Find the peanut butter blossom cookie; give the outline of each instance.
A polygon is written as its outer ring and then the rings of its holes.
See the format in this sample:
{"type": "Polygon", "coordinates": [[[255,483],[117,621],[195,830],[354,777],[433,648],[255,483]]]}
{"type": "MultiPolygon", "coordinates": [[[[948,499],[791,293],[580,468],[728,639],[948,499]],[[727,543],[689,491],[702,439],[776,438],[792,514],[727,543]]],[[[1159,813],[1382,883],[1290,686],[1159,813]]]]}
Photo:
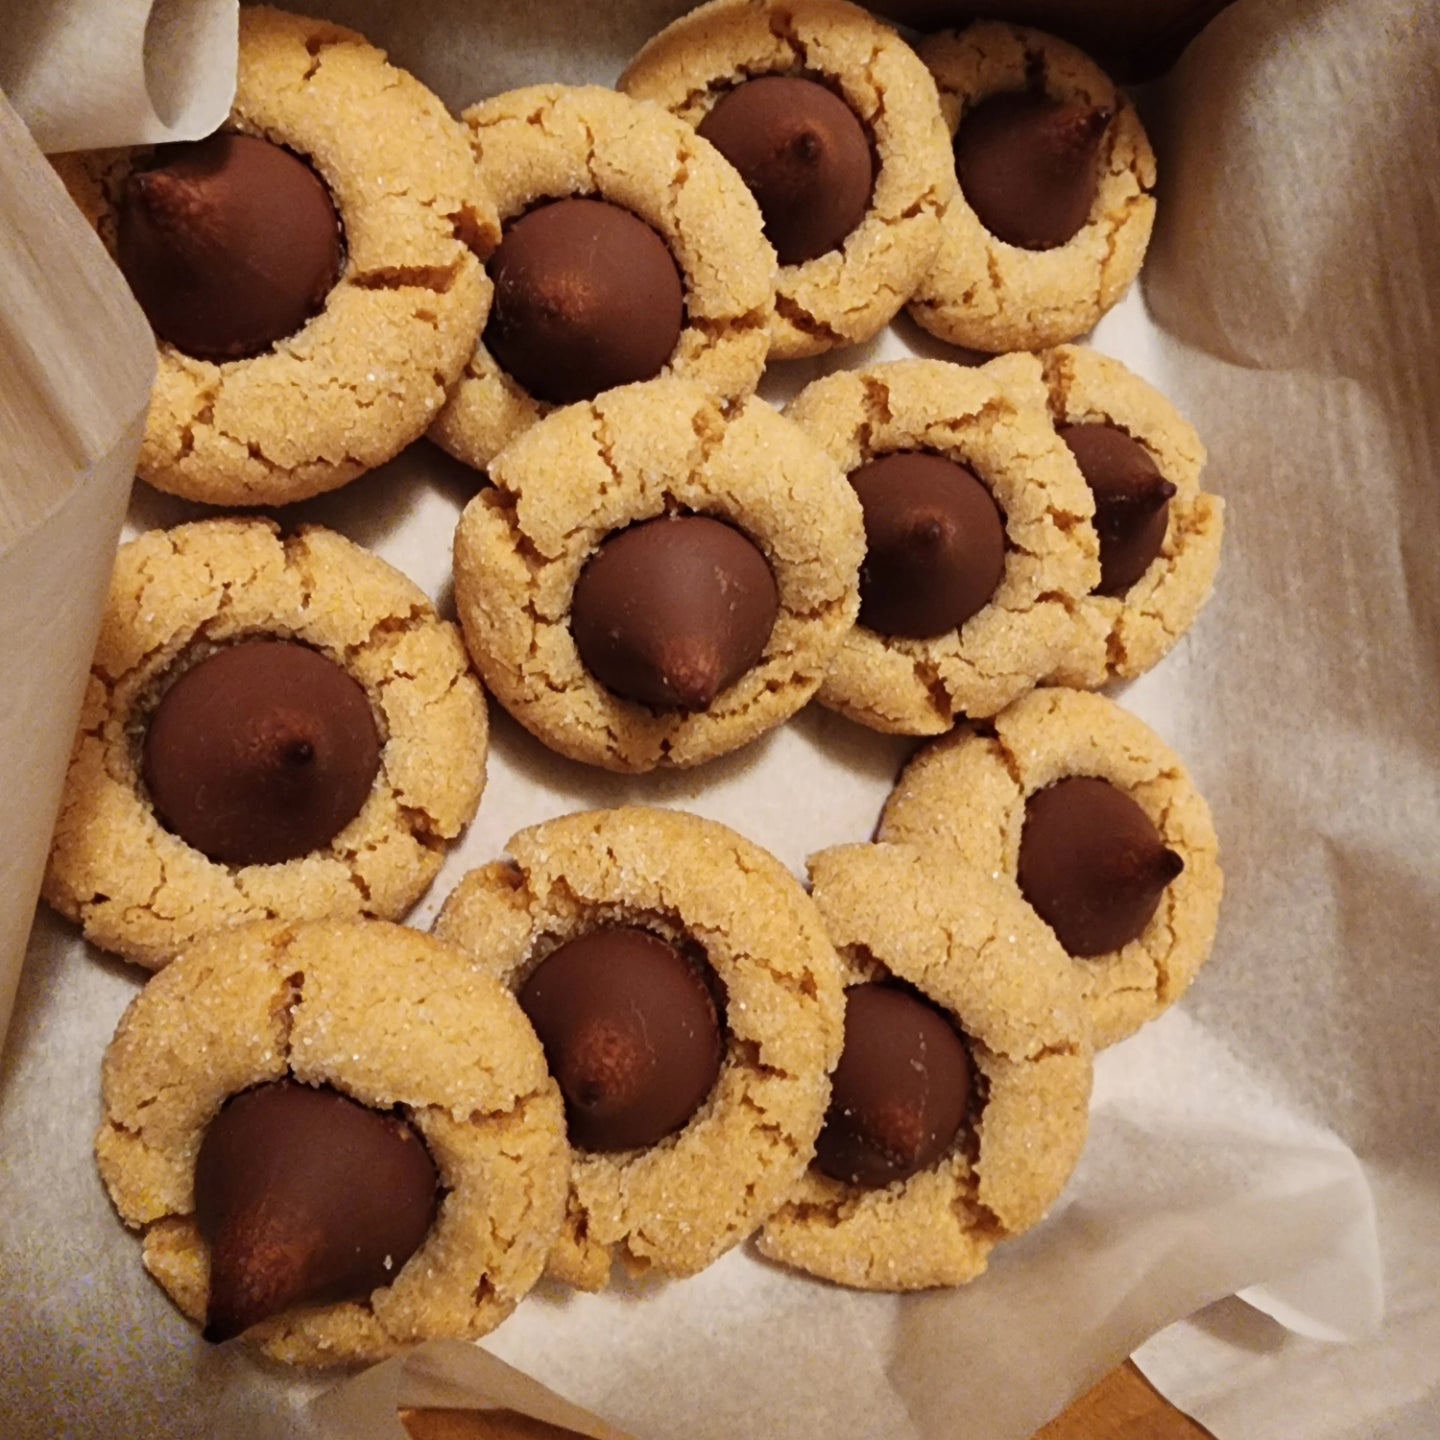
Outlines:
{"type": "Polygon", "coordinates": [[[712,0],[657,34],[636,56],[618,82],[623,91],[663,106],[694,126],[736,167],[755,196],[780,262],[771,355],[782,360],[868,340],[899,310],[925,273],[936,251],[941,217],[956,188],[934,82],[916,56],[894,31],[847,0],[712,0]]]}
{"type": "Polygon", "coordinates": [[[462,461],[483,469],[503,446],[556,406],[593,399],[604,390],[665,375],[686,376],[723,397],[753,392],[765,365],[773,300],[773,253],[762,236],[760,213],[742,182],[714,149],[666,112],[598,87],[546,85],[505,93],[464,112],[480,177],[497,203],[504,226],[502,242],[489,262],[496,295],[487,325],[431,437],[462,461]]]}
{"type": "Polygon", "coordinates": [[[119,551],[43,887],[46,899],[99,946],[154,969],[204,931],[268,917],[403,916],[435,878],[446,848],[475,814],[484,780],[487,732],[485,703],[455,627],[438,619],[427,597],[398,571],[336,534],[312,527],[284,539],[273,521],[227,518],[148,533],[119,551]]]}
{"type": "Polygon", "coordinates": [[[1063,346],[1044,354],[1043,398],[1062,439],[1071,450],[1095,498],[1101,569],[1100,582],[1078,608],[1078,636],[1051,681],[1091,689],[1113,679],[1137,677],[1157,664],[1190,628],[1212,592],[1223,535],[1223,500],[1200,489],[1206,451],[1197,434],[1165,397],[1119,362],[1083,347],[1063,346]]]}
{"type": "Polygon", "coordinates": [[[512,860],[475,870],[458,885],[437,922],[436,931],[513,989],[536,1029],[564,1096],[572,1153],[571,1191],[565,1228],[548,1261],[551,1275],[584,1289],[602,1288],[615,1261],[676,1276],[694,1274],[753,1232],[795,1187],[810,1160],[830,1095],[829,1074],[839,1054],[843,1018],[839,966],[811,900],[777,860],[725,827],[681,812],[630,808],[573,815],[520,832],[507,846],[512,860]]]}
{"type": "Polygon", "coordinates": [[[357,34],[334,25],[261,7],[241,9],[238,85],[232,112],[222,131],[200,142],[59,158],[61,175],[116,257],[157,334],[159,371],[139,462],[139,474],[153,485],[194,500],[230,505],[281,504],[335,488],[390,458],[427,429],[472,350],[491,297],[483,261],[500,236],[494,208],[479,185],[463,133],[436,97],[357,34]]]}
{"type": "Polygon", "coordinates": [[[872,1290],[908,1290],[965,1283],[984,1271],[994,1244],[1030,1229],[1048,1213],[1077,1163],[1085,1139],[1092,1070],[1088,1028],[1069,963],[1055,941],[1008,884],[947,858],[896,845],[854,845],[820,853],[810,861],[813,896],[846,969],[845,1041],[814,1163],[789,1202],[765,1225],[758,1242],[762,1254],[838,1283],[872,1290]]]}
{"type": "Polygon", "coordinates": [[[217,1343],[241,1334],[275,1359],[310,1366],[374,1360],[422,1339],[479,1337],[503,1320],[539,1277],[564,1214],[567,1168],[562,1104],[533,1031],[509,993],[436,938],[380,921],[271,922],[216,933],[195,943],[131,1003],[105,1056],[96,1162],[122,1220],[144,1233],[144,1264],[178,1306],[217,1343]]]}
{"type": "Polygon", "coordinates": [[[695,765],[737,748],[789,718],[814,694],[855,618],[863,532],[859,503],[833,462],[804,432],[753,396],[725,407],[693,382],[663,379],[610,392],[595,401],[555,412],[507,448],[490,467],[491,486],[477,493],[461,517],[455,540],[456,601],[469,650],[492,693],[525,727],[558,753],[620,772],[695,765]]]}
{"type": "Polygon", "coordinates": [[[884,842],[911,842],[1015,879],[1026,900],[1070,954],[1098,1049],[1125,1038],[1180,998],[1211,951],[1222,890],[1218,846],[1209,811],[1180,761],[1146,725],[1100,695],[1065,689],[1040,689],[1018,701],[983,727],[962,727],[921,751],[904,770],[886,806],[877,837],[884,842]]]}
{"type": "Polygon", "coordinates": [[[953,164],[961,193],[945,214],[937,257],[910,302],[909,313],[923,327],[949,343],[989,352],[1035,349],[1073,339],[1086,332],[1121,298],[1140,269],[1154,220],[1155,159],[1133,105],[1091,61],[1073,47],[1045,33],[999,22],[977,22],[963,30],[930,36],[919,51],[938,85],[942,112],[954,141],[953,164]]]}
{"type": "Polygon", "coordinates": [[[930,735],[950,728],[956,715],[991,715],[1059,666],[1075,634],[1074,608],[1098,579],[1096,538],[1088,522],[1094,503],[1044,410],[1008,384],[1010,374],[1040,373],[1038,361],[1015,355],[978,371],[939,361],[901,361],[825,377],[803,390],[785,411],[845,471],[863,507],[867,546],[861,573],[859,622],[841,647],[817,696],[822,703],[873,729],[930,735]]]}

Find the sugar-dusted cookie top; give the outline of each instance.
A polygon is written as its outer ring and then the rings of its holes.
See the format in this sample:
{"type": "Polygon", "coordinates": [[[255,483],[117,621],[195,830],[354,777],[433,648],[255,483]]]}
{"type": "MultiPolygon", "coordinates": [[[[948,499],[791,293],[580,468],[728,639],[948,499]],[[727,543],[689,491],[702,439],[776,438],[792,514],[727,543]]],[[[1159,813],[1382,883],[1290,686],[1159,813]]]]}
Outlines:
{"type": "Polygon", "coordinates": [[[275,916],[291,919],[371,915],[398,920],[418,900],[439,869],[445,849],[474,817],[484,783],[487,712],[456,627],[440,620],[424,592],[392,567],[338,534],[311,526],[285,538],[271,520],[231,518],[150,532],[120,548],[44,880],[44,897],[99,946],[154,969],[204,931],[275,916]]]}
{"type": "MultiPolygon", "coordinates": [[[[1074,608],[1098,577],[1095,536],[1088,522],[1094,505],[1068,452],[1032,396],[1011,392],[998,365],[976,370],[942,361],[914,359],[829,375],[806,387],[785,412],[826,451],[862,494],[867,534],[859,622],[845,640],[818,695],[821,702],[876,730],[929,735],[949,729],[957,715],[990,715],[1040,681],[1062,661],[1075,636],[1074,608]]],[[[1040,369],[1031,356],[1006,357],[1006,370],[1040,369]]]]}
{"type": "Polygon", "coordinates": [[[203,937],[150,982],[130,1005],[105,1056],[96,1158],[102,1178],[124,1223],[144,1233],[144,1264],[183,1312],[219,1341],[239,1332],[273,1358],[306,1366],[374,1361],[424,1338],[478,1338],[505,1318],[539,1277],[562,1220],[568,1170],[562,1105],[533,1031],[507,991],[452,948],[421,932],[378,921],[266,922],[203,937]]]}
{"type": "Polygon", "coordinates": [[[1223,885],[1216,836],[1208,807],[1176,754],[1143,722],[1100,694],[1043,687],[979,726],[962,726],[921,750],[902,773],[881,817],[878,839],[929,847],[1017,880],[1028,903],[1049,923],[1072,960],[1098,1048],[1116,1043],[1165,1010],[1185,992],[1212,949],[1223,885]]]}
{"type": "Polygon", "coordinates": [[[907,1290],[965,1283],[984,1271],[994,1244],[1030,1229],[1047,1214],[1072,1172],[1084,1144],[1092,1070],[1088,1027],[1069,963],[1057,943],[1009,885],[948,856],[889,844],[843,846],[811,857],[812,894],[846,968],[846,1038],[815,1162],[788,1203],[767,1223],[758,1241],[762,1254],[838,1283],[865,1289],[907,1290]]]}
{"type": "Polygon", "coordinates": [[[489,305],[490,287],[482,262],[500,236],[494,207],[479,185],[462,130],[433,94],[356,33],[324,21],[248,5],[240,11],[239,73],[232,111],[220,135],[191,145],[59,157],[61,175],[124,269],[158,333],[159,371],[139,462],[139,475],[162,490],[216,505],[282,504],[335,488],[385,461],[426,430],[471,351],[489,305]]]}
{"type": "Polygon", "coordinates": [[[829,1098],[829,1075],[840,1050],[842,1011],[839,965],[811,900],[777,860],[726,827],[682,812],[633,807],[570,815],[520,832],[507,846],[511,860],[470,872],[446,903],[435,930],[516,991],[537,1025],[567,1101],[572,1143],[572,1180],[566,1229],[548,1260],[551,1274],[583,1289],[603,1287],[615,1261],[676,1276],[693,1274],[753,1232],[792,1189],[808,1164],[829,1098]],[[721,1050],[717,1072],[709,1067],[718,1026],[721,1050]],[[568,996],[545,993],[551,981],[572,987],[568,996]],[[667,1104],[678,1095],[685,1101],[677,1114],[667,1104]]]}
{"type": "Polygon", "coordinates": [[[894,30],[847,0],[710,0],[654,36],[632,60],[618,83],[622,90],[670,109],[719,146],[755,191],[781,262],[772,335],[773,358],[806,356],[861,342],[878,332],[908,299],[935,256],[941,219],[956,190],[948,143],[933,80],[915,54],[894,30]]]}
{"type": "Polygon", "coordinates": [[[938,86],[943,114],[953,142],[960,194],[946,211],[937,258],[909,303],[909,314],[928,331],[953,344],[987,352],[1035,349],[1071,340],[1087,332],[1124,294],[1140,269],[1154,220],[1155,158],[1133,104],[1086,56],[1068,44],[1042,32],[1000,22],[977,21],[964,29],[928,36],[919,49],[938,86]]]}
{"type": "Polygon", "coordinates": [[[863,530],[856,496],[819,444],[757,397],[723,405],[695,383],[672,378],[626,387],[552,414],[509,446],[490,466],[491,483],[466,506],[455,536],[456,602],[470,653],[495,698],[530,731],[560,754],[619,772],[695,765],[740,747],[789,718],[815,693],[855,616],[863,530]]]}
{"type": "Polygon", "coordinates": [[[1201,487],[1206,450],[1193,428],[1164,396],[1118,361],[1081,346],[1061,346],[1043,354],[1043,394],[1036,394],[1076,458],[1096,499],[1095,523],[1100,543],[1101,581],[1078,607],[1079,632],[1069,653],[1050,678],[1057,683],[1093,689],[1113,679],[1131,679],[1154,667],[1192,626],[1211,594],[1219,562],[1224,523],[1224,501],[1201,487]]]}
{"type": "Polygon", "coordinates": [[[591,399],[605,390],[667,374],[692,379],[723,398],[753,392],[767,359],[775,256],[763,236],[758,208],[730,166],[689,127],[659,108],[602,88],[540,85],[502,94],[466,110],[464,121],[482,182],[494,198],[505,232],[489,267],[497,288],[488,324],[430,435],[449,452],[482,470],[505,445],[558,405],[591,399]]]}

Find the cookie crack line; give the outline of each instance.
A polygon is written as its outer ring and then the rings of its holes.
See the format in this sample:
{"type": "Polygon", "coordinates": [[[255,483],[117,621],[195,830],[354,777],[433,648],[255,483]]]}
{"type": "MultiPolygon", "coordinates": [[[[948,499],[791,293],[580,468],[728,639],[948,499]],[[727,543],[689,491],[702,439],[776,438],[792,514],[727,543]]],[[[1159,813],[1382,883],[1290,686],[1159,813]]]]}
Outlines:
{"type": "Polygon", "coordinates": [[[347,276],[345,282],[363,290],[398,290],[418,288],[440,295],[448,293],[458,278],[465,263],[464,259],[458,259],[445,266],[405,265],[385,266],[347,276]]]}
{"type": "Polygon", "coordinates": [[[790,296],[777,292],[775,301],[777,314],[802,333],[828,342],[837,348],[847,343],[846,337],[833,327],[813,315],[790,296]]]}
{"type": "Polygon", "coordinates": [[[767,21],[771,35],[790,51],[791,64],[804,68],[809,66],[810,62],[807,46],[797,27],[793,13],[787,8],[777,6],[771,10],[767,21]]]}

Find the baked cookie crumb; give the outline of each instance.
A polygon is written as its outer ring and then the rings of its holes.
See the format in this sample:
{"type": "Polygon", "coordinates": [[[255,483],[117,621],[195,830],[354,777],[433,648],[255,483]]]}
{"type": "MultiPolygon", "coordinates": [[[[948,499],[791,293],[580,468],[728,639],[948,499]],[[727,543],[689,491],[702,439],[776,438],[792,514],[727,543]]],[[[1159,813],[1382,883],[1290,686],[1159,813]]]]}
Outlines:
{"type": "Polygon", "coordinates": [[[829,457],[808,435],[754,396],[726,406],[695,383],[669,378],[610,391],[595,401],[556,411],[507,448],[490,467],[491,483],[466,506],[455,535],[456,603],[471,654],[491,693],[522,725],[560,754],[621,773],[693,766],[739,748],[789,718],[815,693],[854,619],[864,531],[857,500],[829,457]],[[702,515],[732,526],[764,555],[778,589],[778,615],[757,661],[701,709],[645,704],[610,690],[585,667],[571,627],[581,573],[608,539],[665,515],[702,515]]]}
{"type": "Polygon", "coordinates": [[[842,1015],[839,966],[810,898],[775,858],[723,826],[682,812],[629,807],[571,815],[521,831],[507,846],[511,859],[470,872],[447,900],[435,930],[512,988],[518,988],[544,959],[566,941],[612,926],[636,927],[681,948],[697,947],[723,995],[726,1048],[718,1079],[708,1098],[685,1126],[649,1148],[611,1153],[575,1149],[566,1228],[549,1259],[549,1273],[581,1289],[602,1289],[615,1261],[677,1277],[697,1272],[754,1231],[792,1189],[809,1162],[829,1097],[829,1075],[840,1050],[842,1015]]]}
{"type": "Polygon", "coordinates": [[[924,329],[952,344],[984,352],[1034,350],[1072,340],[1090,330],[1121,298],[1139,271],[1154,221],[1155,158],[1132,102],[1085,56],[1069,44],[1042,32],[1001,22],[978,21],[962,30],[941,32],[922,41],[918,51],[934,77],[949,134],[953,137],[977,104],[999,94],[1030,90],[1058,102],[1087,106],[1110,119],[1097,147],[1098,190],[1086,221],[1070,240],[1046,250],[1025,249],[989,233],[960,189],[945,215],[936,259],[911,299],[907,311],[924,329]]]}
{"type": "MultiPolygon", "coordinates": [[[[502,94],[466,110],[463,118],[481,181],[494,199],[508,236],[515,222],[538,214],[550,202],[581,197],[609,204],[645,223],[671,252],[682,282],[684,314],[675,348],[658,373],[691,379],[722,398],[753,392],[766,362],[774,303],[774,255],[763,236],[758,208],[732,169],[687,126],[659,109],[597,86],[538,85],[502,94]]],[[[505,371],[482,333],[429,436],[458,459],[481,470],[509,443],[556,407],[505,371]]],[[[554,357],[557,372],[574,363],[574,354],[554,357]]]]}
{"type": "Polygon", "coordinates": [[[1000,580],[988,602],[960,627],[922,638],[880,634],[860,622],[842,644],[818,695],[820,702],[871,728],[893,733],[936,734],[949,729],[959,714],[977,718],[997,712],[1060,665],[1075,636],[1075,608],[1098,578],[1097,542],[1089,522],[1094,503],[1072,459],[1032,396],[1006,378],[1024,372],[1039,381],[1039,361],[1017,354],[978,370],[935,360],[897,361],[827,376],[806,387],[784,413],[816,441],[847,475],[880,456],[909,452],[934,454],[966,467],[989,489],[1004,521],[1004,557],[1000,580]]]}
{"type": "Polygon", "coordinates": [[[425,594],[391,566],[333,532],[308,526],[285,538],[273,521],[233,517],[150,532],[120,548],[44,880],[44,898],[98,946],[153,969],[205,931],[265,918],[312,919],[327,916],[403,917],[434,879],[447,848],[474,816],[484,783],[487,736],[486,706],[455,626],[439,619],[425,594]],[[378,774],[359,813],[324,846],[282,863],[231,865],[211,859],[161,824],[143,781],[141,755],[147,720],[170,685],[196,660],[254,638],[291,640],[331,659],[358,683],[368,700],[382,739],[378,774]]]}
{"type": "Polygon", "coordinates": [[[876,838],[934,848],[992,873],[1017,878],[1029,798],[1070,776],[1098,776],[1136,803],[1153,824],[1161,842],[1183,861],[1183,869],[1160,891],[1157,908],[1139,936],[1111,953],[1073,960],[1097,1049],[1126,1038],[1178,1000],[1208,957],[1214,940],[1223,885],[1217,840],[1209,810],[1178,757],[1148,726],[1102,695],[1048,686],[1032,692],[983,725],[960,727],[921,750],[902,773],[886,805],[876,838]]]}
{"type": "Polygon", "coordinates": [[[1219,563],[1224,525],[1224,500],[1200,488],[1206,451],[1197,434],[1164,396],[1118,361],[1082,346],[1059,346],[1043,354],[1045,401],[1056,426],[1099,425],[1117,428],[1140,445],[1175,492],[1168,503],[1168,521],[1158,555],[1141,576],[1121,594],[1091,594],[1078,605],[1076,638],[1070,651],[1049,678],[1051,683],[1094,689],[1114,679],[1133,679],[1154,667],[1189,630],[1210,597],[1219,563]]]}
{"type": "MultiPolygon", "coordinates": [[[[163,341],[158,343],[159,369],[138,465],[140,477],[162,490],[211,505],[281,505],[333,489],[388,460],[426,431],[471,352],[491,299],[483,261],[500,237],[497,214],[479,184],[461,129],[433,94],[356,33],[330,23],[259,6],[241,7],[238,84],[226,129],[266,139],[307,160],[324,182],[341,217],[346,255],[343,270],[320,310],[294,334],[251,358],[219,361],[196,358],[163,341]]],[[[142,149],[58,156],[56,169],[113,253],[124,183],[155,152],[142,149]]]]}
{"type": "Polygon", "coordinates": [[[867,1187],[828,1177],[813,1166],[792,1198],[763,1228],[757,1246],[765,1256],[843,1285],[872,1290],[910,1290],[966,1283],[984,1271],[993,1246],[1034,1226],[1050,1211],[1079,1159],[1086,1135],[1092,1068],[1088,1029],[1068,959],[1011,886],[943,856],[900,844],[841,846],[810,858],[813,897],[846,967],[847,995],[875,982],[902,982],[948,1016],[965,1041],[975,1076],[968,1119],[943,1156],[906,1178],[867,1187]]]}
{"type": "MultiPolygon", "coordinates": [[[[862,342],[877,333],[906,302],[935,256],[941,220],[957,189],[932,77],[895,30],[846,0],[710,0],[654,36],[631,61],[617,84],[627,94],[657,103],[700,129],[718,106],[748,82],[779,77],[809,80],[838,95],[863,125],[873,156],[873,187],[859,220],[838,244],[810,258],[782,265],[778,277],[771,358],[788,360],[862,342]]],[[[835,148],[827,135],[803,133],[792,141],[820,159],[835,148]]],[[[782,123],[794,123],[795,100],[776,102],[782,123]]],[[[794,189],[781,178],[776,189],[794,189]]]]}
{"type": "Polygon", "coordinates": [[[424,1338],[478,1338],[505,1318],[539,1277],[563,1214],[567,1171],[562,1104],[533,1033],[510,995],[450,947],[420,932],[377,921],[326,921],[297,925],[270,920],[203,937],[146,987],[129,1006],[105,1055],[102,1083],[103,1118],[95,1143],[98,1170],[123,1221],[143,1233],[145,1266],[189,1318],[205,1319],[210,1259],[195,1216],[195,1166],[203,1135],[228,1098],[283,1079],[329,1088],[375,1111],[401,1114],[418,1133],[438,1168],[442,1199],[426,1239],[390,1282],[363,1299],[286,1311],[249,1328],[246,1338],[274,1359],[313,1367],[377,1360],[424,1338]]]}

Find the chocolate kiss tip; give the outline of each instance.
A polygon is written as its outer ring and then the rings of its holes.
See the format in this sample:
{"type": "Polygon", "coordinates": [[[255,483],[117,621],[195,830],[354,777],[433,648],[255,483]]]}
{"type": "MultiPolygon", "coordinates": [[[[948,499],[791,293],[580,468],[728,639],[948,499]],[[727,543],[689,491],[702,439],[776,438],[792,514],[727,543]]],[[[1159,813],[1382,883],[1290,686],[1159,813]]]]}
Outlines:
{"type": "Polygon", "coordinates": [[[1061,153],[1071,149],[1079,160],[1088,162],[1114,117],[1114,111],[1108,108],[1077,105],[1063,108],[1056,114],[1054,120],[1053,142],[1061,153]]]}
{"type": "Polygon", "coordinates": [[[1131,849],[1128,854],[1116,855],[1110,882],[1121,892],[1128,890],[1137,895],[1154,894],[1162,890],[1185,869],[1184,860],[1177,852],[1167,847],[1141,849],[1131,849]]]}
{"type": "Polygon", "coordinates": [[[1076,130],[1087,138],[1098,138],[1108,127],[1114,117],[1114,111],[1106,107],[1086,107],[1077,111],[1074,122],[1076,130]]]}
{"type": "Polygon", "coordinates": [[[945,527],[942,520],[934,515],[923,515],[916,518],[911,529],[911,535],[916,544],[929,548],[937,547],[944,538],[945,527]]]}
{"type": "Polygon", "coordinates": [[[152,217],[163,217],[178,208],[186,188],[176,177],[163,170],[137,172],[130,177],[129,184],[134,195],[152,217]]]}
{"type": "Polygon", "coordinates": [[[1132,488],[1127,491],[1114,491],[1104,496],[1104,504],[1112,509],[1122,507],[1146,513],[1156,511],[1169,502],[1178,492],[1176,484],[1162,478],[1137,479],[1132,488]]]}
{"type": "Polygon", "coordinates": [[[1157,873],[1163,875],[1164,883],[1168,884],[1180,875],[1185,870],[1185,863],[1183,857],[1176,851],[1166,848],[1161,853],[1160,861],[1157,867],[1157,873]]]}
{"type": "Polygon", "coordinates": [[[685,710],[702,711],[708,708],[719,692],[722,669],[719,656],[708,648],[702,653],[691,652],[674,658],[660,669],[667,687],[673,695],[675,704],[685,710]]]}

